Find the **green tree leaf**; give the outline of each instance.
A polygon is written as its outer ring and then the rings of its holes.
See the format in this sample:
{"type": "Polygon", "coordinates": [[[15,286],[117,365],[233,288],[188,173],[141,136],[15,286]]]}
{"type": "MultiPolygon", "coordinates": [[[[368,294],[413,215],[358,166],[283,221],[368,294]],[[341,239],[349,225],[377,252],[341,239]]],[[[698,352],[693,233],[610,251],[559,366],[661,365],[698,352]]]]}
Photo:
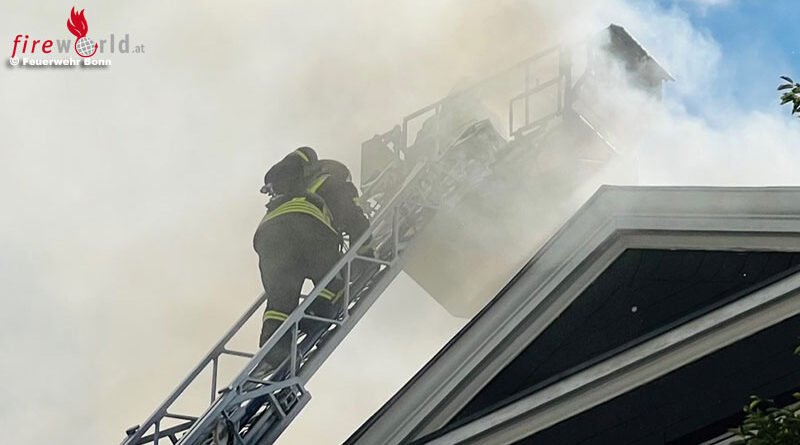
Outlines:
{"type": "Polygon", "coordinates": [[[780,76],[781,79],[787,82],[787,83],[779,85],[777,88],[778,91],[784,91],[780,98],[780,104],[784,105],[788,103],[792,103],[792,109],[791,114],[800,117],[800,83],[796,83],[790,78],[786,76],[780,76]]]}

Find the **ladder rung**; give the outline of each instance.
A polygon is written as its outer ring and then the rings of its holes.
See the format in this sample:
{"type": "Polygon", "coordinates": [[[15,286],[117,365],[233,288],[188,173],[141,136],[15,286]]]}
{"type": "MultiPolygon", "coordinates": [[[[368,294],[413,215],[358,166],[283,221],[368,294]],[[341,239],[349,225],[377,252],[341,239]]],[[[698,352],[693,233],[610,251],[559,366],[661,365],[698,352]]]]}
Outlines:
{"type": "Polygon", "coordinates": [[[220,352],[220,356],[221,354],[225,354],[242,357],[246,358],[250,358],[254,357],[254,354],[250,353],[233,350],[232,350],[225,348],[220,352]]]}
{"type": "Polygon", "coordinates": [[[329,324],[341,325],[342,321],[335,319],[331,319],[317,316],[313,315],[305,314],[303,318],[303,320],[309,320],[316,321],[329,324]]]}
{"type": "Polygon", "coordinates": [[[364,256],[356,255],[353,260],[357,260],[374,263],[387,266],[391,266],[393,262],[391,261],[383,260],[376,258],[364,256]]]}
{"type": "Polygon", "coordinates": [[[193,421],[197,420],[197,416],[193,416],[178,414],[167,413],[163,416],[166,418],[171,418],[175,419],[193,421]]]}
{"type": "Polygon", "coordinates": [[[231,405],[239,404],[245,401],[259,398],[260,397],[298,385],[298,380],[295,378],[280,382],[274,382],[248,378],[247,381],[251,383],[263,385],[262,387],[255,389],[239,395],[231,401],[231,405]]]}

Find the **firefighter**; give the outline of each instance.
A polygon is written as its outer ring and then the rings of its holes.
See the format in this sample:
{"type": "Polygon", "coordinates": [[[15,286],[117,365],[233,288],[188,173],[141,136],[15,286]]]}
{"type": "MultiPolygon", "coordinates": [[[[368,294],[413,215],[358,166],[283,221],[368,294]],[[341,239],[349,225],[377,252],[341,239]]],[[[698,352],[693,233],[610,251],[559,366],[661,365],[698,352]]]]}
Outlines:
{"type": "MultiPolygon", "coordinates": [[[[266,214],[259,225],[254,237],[254,247],[258,255],[262,282],[268,299],[260,339],[261,347],[298,305],[304,279],[311,279],[315,284],[324,277],[341,257],[342,234],[346,234],[354,242],[366,231],[369,223],[357,203],[358,191],[345,176],[323,166],[330,165],[319,161],[314,150],[308,147],[301,147],[288,155],[266,173],[261,192],[271,195],[266,214]]],[[[319,317],[331,318],[336,315],[343,285],[342,279],[336,278],[329,283],[308,311],[319,317]]],[[[290,349],[290,338],[287,334],[266,358],[267,367],[274,369],[287,356],[290,349]]]]}

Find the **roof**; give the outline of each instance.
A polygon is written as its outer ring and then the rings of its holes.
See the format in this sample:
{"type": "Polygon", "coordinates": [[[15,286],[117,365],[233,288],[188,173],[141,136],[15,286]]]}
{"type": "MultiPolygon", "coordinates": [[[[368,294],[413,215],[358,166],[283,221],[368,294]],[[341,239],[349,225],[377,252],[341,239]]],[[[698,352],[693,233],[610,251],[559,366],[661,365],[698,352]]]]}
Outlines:
{"type": "MultiPolygon", "coordinates": [[[[731,345],[718,339],[718,329],[745,313],[749,318],[737,335],[724,337],[734,341],[800,314],[800,304],[794,299],[777,314],[766,309],[788,292],[800,287],[795,251],[800,253],[800,188],[628,187],[603,187],[568,221],[483,310],[466,325],[448,344],[346,442],[351,444],[372,443],[403,443],[427,436],[434,444],[443,433],[442,444],[478,435],[494,434],[501,429],[518,438],[531,434],[530,424],[543,430],[567,418],[589,410],[636,387],[646,388],[646,382],[687,364],[668,354],[689,338],[704,339],[696,343],[707,349],[693,350],[694,360],[731,345]],[[660,256],[662,261],[676,250],[691,253],[697,261],[739,261],[759,269],[747,278],[715,277],[712,268],[697,273],[696,283],[708,282],[707,304],[685,304],[680,311],[649,321],[645,337],[635,333],[581,352],[579,340],[573,343],[575,354],[563,357],[560,366],[548,360],[549,369],[530,372],[518,388],[503,388],[503,377],[525,353],[547,345],[547,332],[558,332],[559,320],[581,304],[594,285],[595,296],[602,294],[601,274],[635,263],[646,266],[660,256]],[[589,392],[597,378],[625,378],[614,394],[611,385],[589,392]],[[657,358],[666,364],[658,368],[636,367],[657,358]],[[578,403],[569,396],[579,390],[585,392],[578,403]],[[571,410],[558,414],[554,400],[571,410]],[[531,421],[531,414],[552,416],[531,421]],[[622,368],[639,371],[628,374],[620,372],[622,368]],[[476,402],[483,395],[485,404],[476,402]]],[[[616,295],[614,311],[634,306],[629,297],[616,295]]],[[[672,270],[673,278],[681,276],[681,259],[672,270]]],[[[613,323],[604,329],[613,333],[613,323]]],[[[657,298],[647,304],[660,304],[657,298]]]]}

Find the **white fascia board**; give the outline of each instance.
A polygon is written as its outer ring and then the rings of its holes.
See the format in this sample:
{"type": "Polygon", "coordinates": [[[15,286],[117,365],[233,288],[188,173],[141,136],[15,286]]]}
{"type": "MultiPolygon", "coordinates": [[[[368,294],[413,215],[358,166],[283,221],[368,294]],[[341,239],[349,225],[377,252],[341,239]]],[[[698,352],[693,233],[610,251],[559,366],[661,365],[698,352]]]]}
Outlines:
{"type": "Polygon", "coordinates": [[[800,251],[800,188],[634,187],[602,187],[535,256],[504,290],[447,348],[444,354],[430,363],[352,443],[361,444],[398,444],[410,437],[420,437],[441,427],[490,380],[553,321],[593,280],[627,248],[662,248],[712,250],[767,250],[800,251]]]}

